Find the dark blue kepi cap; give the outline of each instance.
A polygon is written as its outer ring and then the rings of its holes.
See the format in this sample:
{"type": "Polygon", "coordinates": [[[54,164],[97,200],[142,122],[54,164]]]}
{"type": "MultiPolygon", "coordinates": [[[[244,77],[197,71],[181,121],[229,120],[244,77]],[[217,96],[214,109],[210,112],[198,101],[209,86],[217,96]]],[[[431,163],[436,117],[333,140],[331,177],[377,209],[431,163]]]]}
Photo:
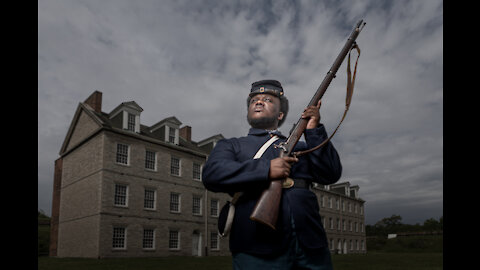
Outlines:
{"type": "Polygon", "coordinates": [[[276,80],[263,80],[252,83],[251,91],[249,95],[251,97],[257,94],[262,94],[264,93],[273,95],[279,97],[279,98],[283,96],[284,94],[283,88],[280,82],[276,80]]]}

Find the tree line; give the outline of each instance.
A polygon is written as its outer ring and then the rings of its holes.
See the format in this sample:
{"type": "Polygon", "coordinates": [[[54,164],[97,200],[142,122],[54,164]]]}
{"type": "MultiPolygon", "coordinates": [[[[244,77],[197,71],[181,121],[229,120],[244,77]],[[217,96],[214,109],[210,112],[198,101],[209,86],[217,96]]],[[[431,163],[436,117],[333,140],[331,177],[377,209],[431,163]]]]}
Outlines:
{"type": "Polygon", "coordinates": [[[430,218],[426,220],[421,224],[418,223],[414,225],[408,224],[404,224],[401,222],[402,218],[400,215],[393,215],[390,217],[384,218],[379,221],[373,225],[366,225],[365,227],[367,236],[376,236],[385,237],[389,234],[408,233],[418,233],[423,232],[427,233],[438,232],[443,232],[443,216],[438,219],[430,218]]]}

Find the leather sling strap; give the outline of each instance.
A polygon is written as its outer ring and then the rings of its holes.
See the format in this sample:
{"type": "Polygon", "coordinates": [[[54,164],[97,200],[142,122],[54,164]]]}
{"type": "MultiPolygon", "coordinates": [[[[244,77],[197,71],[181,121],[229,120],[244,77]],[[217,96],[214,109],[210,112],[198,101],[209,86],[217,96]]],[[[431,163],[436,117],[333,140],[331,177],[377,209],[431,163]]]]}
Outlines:
{"type": "MultiPolygon", "coordinates": [[[[232,225],[235,212],[235,205],[238,200],[243,194],[243,192],[236,192],[233,197],[231,203],[230,203],[226,222],[225,227],[223,233],[218,232],[220,236],[224,237],[228,235],[232,225]]],[[[268,140],[257,152],[253,158],[254,159],[259,159],[263,154],[275,141],[279,139],[279,138],[276,134],[275,136],[268,140]]]]}
{"type": "Polygon", "coordinates": [[[350,106],[353,93],[354,86],[356,75],[358,60],[360,56],[360,49],[356,43],[355,43],[350,50],[348,55],[347,76],[346,101],[345,106],[345,110],[343,116],[341,120],[332,134],[325,140],[320,144],[308,150],[302,151],[293,152],[292,155],[297,157],[314,151],[320,148],[330,141],[337,131],[341,124],[345,118],[350,106]],[[356,49],[358,53],[354,69],[353,77],[352,77],[350,65],[350,55],[353,49],[356,49]]]}

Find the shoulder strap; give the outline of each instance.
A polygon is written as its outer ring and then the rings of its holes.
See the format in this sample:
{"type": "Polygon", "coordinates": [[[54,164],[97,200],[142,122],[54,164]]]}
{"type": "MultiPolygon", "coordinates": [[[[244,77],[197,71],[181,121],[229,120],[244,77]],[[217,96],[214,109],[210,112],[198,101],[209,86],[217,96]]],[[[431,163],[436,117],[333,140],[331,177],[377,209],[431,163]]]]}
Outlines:
{"type": "Polygon", "coordinates": [[[298,151],[291,154],[294,156],[300,156],[314,151],[318,149],[327,143],[335,134],[345,118],[350,106],[351,101],[353,93],[354,86],[356,75],[358,60],[360,56],[360,49],[356,43],[355,43],[350,50],[348,55],[347,74],[347,92],[346,97],[345,110],[343,116],[341,120],[330,137],[329,137],[320,144],[310,149],[303,151],[298,151]],[[350,62],[350,54],[353,49],[356,49],[358,53],[355,65],[353,76],[351,75],[350,62]]]}
{"type": "Polygon", "coordinates": [[[268,148],[272,143],[279,139],[280,138],[276,135],[270,139],[258,150],[256,154],[253,158],[253,159],[257,159],[261,157],[263,154],[268,148]]]}
{"type": "MultiPolygon", "coordinates": [[[[225,226],[223,233],[218,232],[221,237],[225,237],[229,234],[233,221],[233,220],[235,213],[235,205],[238,200],[243,194],[243,192],[235,192],[233,196],[232,200],[229,206],[226,223],[225,226]]],[[[258,150],[253,159],[259,159],[268,148],[274,142],[280,138],[276,135],[270,139],[258,150]]]]}
{"type": "MultiPolygon", "coordinates": [[[[253,158],[254,159],[259,159],[263,154],[275,141],[279,139],[279,138],[276,134],[275,136],[268,140],[257,152],[253,158]]],[[[231,202],[233,206],[244,192],[236,192],[233,197],[231,202]]]]}

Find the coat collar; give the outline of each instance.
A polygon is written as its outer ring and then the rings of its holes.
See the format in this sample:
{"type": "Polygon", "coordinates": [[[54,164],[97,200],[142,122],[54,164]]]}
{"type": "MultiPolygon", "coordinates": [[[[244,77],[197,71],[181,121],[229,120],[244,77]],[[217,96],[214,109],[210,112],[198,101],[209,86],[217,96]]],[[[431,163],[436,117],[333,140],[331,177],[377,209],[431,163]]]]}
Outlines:
{"type": "Polygon", "coordinates": [[[267,135],[269,134],[273,134],[279,136],[281,138],[287,138],[278,130],[277,130],[270,132],[266,130],[262,129],[252,128],[250,128],[248,135],[261,136],[267,135]]]}

